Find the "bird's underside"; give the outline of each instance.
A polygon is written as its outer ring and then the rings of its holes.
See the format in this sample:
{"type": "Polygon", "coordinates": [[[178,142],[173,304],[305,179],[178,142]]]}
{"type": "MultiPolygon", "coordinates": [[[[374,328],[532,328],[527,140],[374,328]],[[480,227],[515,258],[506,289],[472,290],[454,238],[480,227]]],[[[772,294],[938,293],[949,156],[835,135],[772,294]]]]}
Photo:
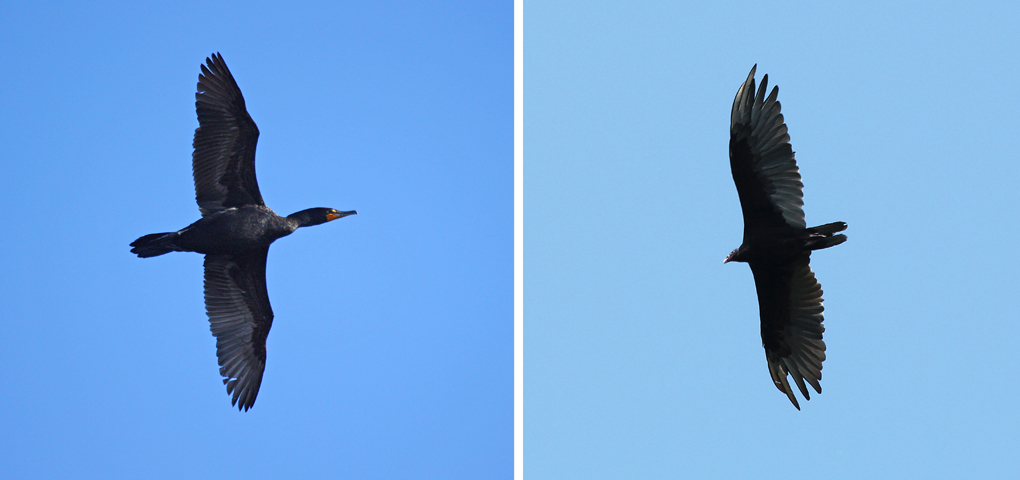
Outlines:
{"type": "Polygon", "coordinates": [[[737,261],[749,263],[754,277],[759,303],[762,341],[771,378],[778,389],[786,395],[796,408],[800,409],[791,382],[806,399],[810,399],[807,385],[821,394],[821,372],[825,354],[822,290],[809,265],[811,251],[838,245],[846,240],[846,236],[837,233],[846,229],[846,223],[837,222],[806,229],[803,210],[803,186],[779,103],[777,86],[766,97],[767,75],[763,79],[760,87],[756,92],[753,68],[735,97],[731,117],[730,161],[733,176],[740,200],[745,225],[743,243],[726,258],[726,262],[737,261]]]}

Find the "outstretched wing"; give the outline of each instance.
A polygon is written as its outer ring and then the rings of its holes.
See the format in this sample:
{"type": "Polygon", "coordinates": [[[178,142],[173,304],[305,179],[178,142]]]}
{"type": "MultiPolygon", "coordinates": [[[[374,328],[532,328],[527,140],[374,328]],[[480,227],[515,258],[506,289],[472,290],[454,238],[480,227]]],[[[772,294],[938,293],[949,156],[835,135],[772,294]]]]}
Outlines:
{"type": "Polygon", "coordinates": [[[779,390],[786,394],[795,407],[800,408],[786,375],[791,376],[806,400],[810,398],[805,383],[810,384],[816,392],[821,393],[822,363],[825,359],[822,290],[809,265],[810,252],[806,252],[783,265],[751,263],[759,301],[762,339],[770,374],[774,383],[779,390]]]}
{"type": "Polygon", "coordinates": [[[202,65],[196,95],[196,108],[200,127],[196,129],[193,144],[193,173],[196,191],[196,199],[203,217],[227,208],[251,205],[264,205],[256,179],[255,166],[255,153],[259,130],[247,112],[241,92],[219,53],[206,59],[206,65],[202,65]]]}
{"type": "Polygon", "coordinates": [[[205,255],[205,302],[212,333],[217,338],[217,357],[228,394],[232,394],[232,404],[246,411],[253,405],[259,390],[265,366],[266,354],[266,339],[272,324],[273,314],[269,301],[265,276],[268,248],[245,255],[205,255]]]}
{"type": "Polygon", "coordinates": [[[760,231],[786,226],[802,229],[806,227],[803,209],[803,186],[782,114],[780,102],[776,100],[779,87],[774,87],[771,93],[765,98],[768,76],[764,76],[756,94],[754,81],[755,65],[736,94],[731,113],[730,161],[732,173],[740,199],[745,225],[745,239],[760,231]]]}

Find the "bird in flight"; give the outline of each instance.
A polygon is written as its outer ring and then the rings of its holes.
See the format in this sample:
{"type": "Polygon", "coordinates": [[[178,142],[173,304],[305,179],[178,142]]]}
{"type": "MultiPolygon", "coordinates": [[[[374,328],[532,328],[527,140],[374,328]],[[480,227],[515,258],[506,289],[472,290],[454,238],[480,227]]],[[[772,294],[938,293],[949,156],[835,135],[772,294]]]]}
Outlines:
{"type": "Polygon", "coordinates": [[[282,218],[265,205],[256,180],[255,153],[259,130],[247,112],[241,92],[219,53],[206,59],[197,83],[196,107],[199,124],[194,135],[192,164],[196,198],[202,218],[179,231],[145,235],[131,243],[131,252],[143,258],[158,256],[174,251],[204,253],[204,298],[212,333],[216,337],[218,362],[232,404],[246,411],[253,406],[261,384],[266,361],[266,341],[274,316],[269,300],[266,282],[266,261],[270,244],[302,227],[317,225],[357,213],[329,208],[310,208],[282,218]]]}
{"type": "Polygon", "coordinates": [[[755,90],[755,65],[736,94],[731,113],[730,164],[744,219],[743,243],[725,258],[724,263],[735,261],[748,263],[753,273],[758,297],[761,321],[761,334],[770,375],[776,387],[787,396],[796,408],[801,409],[787,378],[791,377],[805,399],[810,399],[806,383],[819,393],[822,363],[825,359],[822,290],[809,265],[810,252],[846,242],[846,235],[836,233],[848,228],[843,221],[806,229],[803,207],[803,186],[777,96],[778,86],[766,97],[768,75],[763,76],[759,89],[755,90]]]}

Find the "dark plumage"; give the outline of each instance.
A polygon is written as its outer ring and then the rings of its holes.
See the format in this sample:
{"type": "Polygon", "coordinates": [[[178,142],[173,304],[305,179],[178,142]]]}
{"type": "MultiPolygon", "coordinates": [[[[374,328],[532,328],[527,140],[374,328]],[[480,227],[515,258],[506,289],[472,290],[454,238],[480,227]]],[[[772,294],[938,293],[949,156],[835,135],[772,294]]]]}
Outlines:
{"type": "Polygon", "coordinates": [[[741,205],[744,221],[743,244],[726,257],[725,262],[736,261],[749,263],[754,276],[760,309],[762,340],[771,377],[777,388],[787,395],[796,408],[800,408],[786,375],[791,376],[806,400],[810,398],[805,382],[821,394],[821,369],[825,356],[822,291],[809,265],[810,252],[844,243],[846,235],[835,234],[848,228],[844,222],[837,222],[807,229],[803,211],[803,186],[777,97],[778,86],[765,98],[768,76],[764,76],[755,94],[755,66],[736,94],[731,113],[730,164],[741,205]]]}
{"type": "Polygon", "coordinates": [[[217,340],[217,356],[228,394],[232,394],[232,404],[246,411],[254,404],[262,380],[266,356],[266,339],[273,320],[265,279],[267,254],[270,244],[302,227],[317,225],[358,212],[313,207],[281,218],[264,204],[256,179],[254,160],[259,131],[247,112],[242,94],[218,52],[202,65],[196,95],[196,106],[199,124],[194,136],[193,173],[197,200],[202,218],[180,231],[146,235],[131,243],[132,252],[143,258],[161,255],[173,251],[205,253],[205,301],[212,332],[217,340]]]}

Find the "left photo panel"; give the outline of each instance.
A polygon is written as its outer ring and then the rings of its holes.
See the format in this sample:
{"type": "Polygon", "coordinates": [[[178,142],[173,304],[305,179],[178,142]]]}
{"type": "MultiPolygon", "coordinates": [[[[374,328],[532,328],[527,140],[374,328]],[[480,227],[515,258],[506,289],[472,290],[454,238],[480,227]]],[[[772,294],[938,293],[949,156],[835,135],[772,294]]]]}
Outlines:
{"type": "Polygon", "coordinates": [[[4,39],[0,134],[5,149],[0,194],[9,227],[0,238],[0,312],[0,433],[0,470],[12,478],[206,478],[222,476],[264,478],[511,478],[514,473],[514,9],[505,2],[452,2],[439,5],[398,1],[362,4],[240,5],[185,2],[159,8],[133,5],[86,7],[58,2],[4,6],[0,18],[4,39]]]}

